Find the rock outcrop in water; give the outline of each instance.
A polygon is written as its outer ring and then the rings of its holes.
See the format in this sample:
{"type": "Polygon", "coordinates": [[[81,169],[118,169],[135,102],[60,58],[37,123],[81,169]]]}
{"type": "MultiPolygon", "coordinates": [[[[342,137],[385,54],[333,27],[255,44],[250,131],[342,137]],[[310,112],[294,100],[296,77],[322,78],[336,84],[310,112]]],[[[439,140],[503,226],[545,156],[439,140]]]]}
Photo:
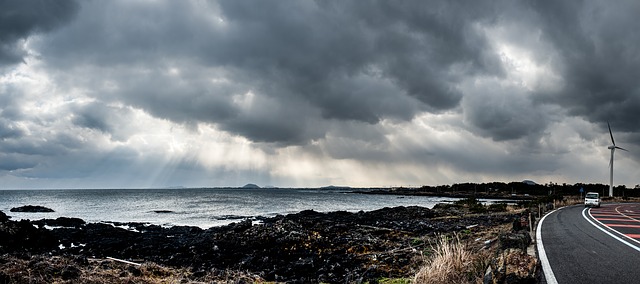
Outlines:
{"type": "Polygon", "coordinates": [[[42,213],[42,212],[46,213],[51,212],[55,212],[54,210],[43,206],[25,205],[26,206],[15,207],[11,209],[10,208],[10,212],[31,212],[35,213],[38,212],[42,213]]]}

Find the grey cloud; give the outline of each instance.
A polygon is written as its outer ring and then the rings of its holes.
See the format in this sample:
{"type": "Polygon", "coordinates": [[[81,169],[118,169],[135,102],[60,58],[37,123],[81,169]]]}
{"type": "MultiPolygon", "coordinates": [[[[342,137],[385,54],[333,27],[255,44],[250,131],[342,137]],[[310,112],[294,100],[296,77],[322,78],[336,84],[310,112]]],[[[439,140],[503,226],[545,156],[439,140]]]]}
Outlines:
{"type": "Polygon", "coordinates": [[[0,154],[0,170],[5,171],[13,171],[31,168],[37,165],[37,162],[33,159],[19,155],[11,154],[0,154]]]}
{"type": "MultiPolygon", "coordinates": [[[[33,25],[7,32],[3,55],[15,62],[25,55],[19,41],[43,31],[42,35],[29,38],[29,47],[38,53],[36,69],[47,74],[59,92],[86,95],[96,102],[89,104],[71,104],[67,110],[74,115],[68,137],[46,138],[60,144],[58,149],[28,136],[12,123],[32,119],[49,119],[21,113],[19,94],[3,89],[0,133],[2,150],[18,155],[44,155],[51,152],[96,155],[80,165],[100,162],[110,169],[137,161],[137,154],[120,149],[112,153],[91,150],[74,136],[76,131],[96,130],[122,142],[135,130],[125,128],[133,107],[155,117],[186,125],[211,124],[217,129],[260,143],[256,147],[271,155],[281,146],[302,145],[304,150],[332,158],[377,163],[413,163],[423,165],[440,165],[466,173],[519,173],[554,170],[563,165],[544,153],[564,155],[568,148],[556,149],[541,142],[554,122],[568,124],[566,114],[598,125],[606,139],[606,121],[610,121],[620,143],[638,143],[637,110],[640,106],[640,90],[634,76],[640,74],[639,37],[634,28],[639,4],[632,1],[612,4],[604,1],[521,2],[389,1],[219,1],[171,1],[154,3],[125,1],[82,1],[75,18],[61,17],[59,22],[44,24],[30,18],[33,25]],[[445,123],[446,132],[464,133],[465,139],[487,141],[509,147],[509,155],[490,153],[476,141],[466,141],[468,151],[456,151],[453,146],[387,139],[418,116],[416,123],[445,123]],[[553,71],[558,80],[542,87],[510,81],[516,67],[502,61],[491,31],[499,35],[501,42],[523,49],[536,62],[553,71]]],[[[175,176],[184,176],[195,165],[189,160],[176,163],[175,176]]],[[[577,133],[585,140],[598,139],[589,128],[577,133]]],[[[42,174],[56,176],[52,168],[42,174]]],[[[87,176],[92,173],[79,171],[76,176],[87,176]]],[[[74,171],[70,161],[65,170],[74,171]]],[[[267,179],[261,172],[253,175],[267,179]]]]}
{"type": "Polygon", "coordinates": [[[64,155],[74,150],[86,147],[77,137],[73,137],[68,134],[60,133],[61,134],[52,135],[48,137],[34,136],[23,136],[18,139],[7,139],[1,142],[0,143],[0,153],[17,154],[29,156],[55,156],[64,155]]]}
{"type": "Polygon", "coordinates": [[[640,118],[638,110],[640,106],[640,90],[637,77],[640,72],[640,35],[637,31],[637,16],[640,12],[640,3],[633,1],[610,3],[603,1],[565,1],[559,2],[550,1],[542,3],[533,2],[532,6],[540,19],[540,26],[543,30],[545,38],[549,40],[562,56],[564,88],[558,92],[541,97],[543,101],[557,104],[566,109],[571,115],[580,116],[599,125],[606,132],[606,121],[609,121],[621,131],[635,133],[640,131],[637,122],[640,118]]]}
{"type": "Polygon", "coordinates": [[[493,84],[489,84],[485,86],[473,85],[473,94],[467,94],[464,99],[463,106],[465,110],[464,115],[464,121],[481,136],[491,138],[496,141],[513,140],[528,136],[537,137],[546,127],[548,122],[551,118],[545,111],[543,107],[536,105],[529,100],[529,94],[525,91],[514,88],[499,88],[493,84]]]}
{"type": "Polygon", "coordinates": [[[118,175],[127,170],[132,169],[131,165],[136,163],[137,152],[133,150],[122,147],[117,147],[114,149],[108,150],[90,147],[88,146],[76,149],[63,155],[56,151],[57,156],[50,159],[41,159],[41,164],[35,167],[22,171],[16,174],[25,177],[29,177],[45,179],[70,178],[87,178],[94,174],[99,174],[102,172],[118,175]]]}
{"type": "Polygon", "coordinates": [[[363,125],[356,122],[348,122],[332,125],[325,140],[319,145],[324,154],[336,159],[347,159],[370,162],[392,162],[395,160],[401,160],[392,142],[385,136],[386,132],[378,126],[367,124],[363,125]]]}
{"type": "MultiPolygon", "coordinates": [[[[364,4],[340,1],[324,2],[302,1],[268,2],[221,1],[211,5],[194,2],[167,2],[148,7],[139,3],[120,2],[121,7],[103,2],[83,2],[82,12],[74,23],[35,44],[48,64],[64,72],[82,72],[83,80],[93,88],[110,79],[117,82],[119,88],[112,92],[104,90],[90,94],[104,101],[114,100],[134,105],[156,116],[182,123],[208,122],[255,141],[289,144],[302,144],[324,136],[323,120],[356,121],[373,124],[387,118],[409,120],[422,111],[439,112],[457,108],[463,96],[457,86],[467,76],[482,74],[502,75],[501,67],[484,38],[473,26],[479,21],[493,21],[495,9],[481,5],[464,8],[450,1],[410,2],[400,5],[389,5],[384,1],[364,4]],[[234,96],[249,91],[270,101],[275,109],[264,109],[258,115],[239,108],[233,102],[234,96]],[[177,82],[162,72],[172,64],[190,71],[190,76],[181,76],[177,82]],[[210,74],[211,70],[222,70],[224,79],[229,82],[224,87],[210,81],[220,74],[210,74]],[[292,123],[292,116],[302,112],[311,114],[292,123]],[[90,75],[83,68],[88,65],[101,66],[90,75]],[[284,106],[293,103],[301,111],[293,111],[284,106]],[[311,131],[314,124],[321,126],[311,131]]],[[[68,81],[79,82],[75,77],[68,81]]]]}
{"type": "Polygon", "coordinates": [[[80,110],[75,112],[75,115],[72,121],[75,124],[79,126],[98,130],[107,133],[111,132],[113,128],[106,120],[111,116],[108,108],[105,107],[97,103],[92,103],[80,110]]]}
{"type": "Polygon", "coordinates": [[[74,104],[68,107],[70,111],[73,115],[71,121],[74,125],[85,128],[96,130],[110,136],[111,139],[121,141],[126,141],[133,130],[130,129],[134,118],[134,116],[128,107],[116,106],[111,106],[99,101],[95,101],[87,104],[74,104]]]}
{"type": "Polygon", "coordinates": [[[39,39],[34,44],[43,54],[49,64],[64,69],[85,65],[95,65],[107,67],[123,66],[128,67],[144,67],[150,62],[154,63],[194,58],[198,61],[198,49],[202,41],[211,40],[210,22],[215,16],[215,11],[211,11],[207,2],[190,1],[151,3],[128,1],[103,2],[99,1],[85,1],[80,3],[80,11],[73,23],[47,37],[39,39]]]}
{"type": "Polygon", "coordinates": [[[420,103],[417,99],[407,96],[399,96],[403,91],[396,85],[388,79],[374,73],[364,74],[350,78],[340,78],[332,79],[332,83],[324,94],[322,111],[323,117],[366,122],[372,124],[378,123],[382,117],[378,114],[385,114],[385,117],[404,120],[410,120],[421,108],[420,103]]]}
{"type": "MultiPolygon", "coordinates": [[[[12,171],[21,170],[16,174],[21,175],[29,172],[40,166],[47,167],[46,161],[63,157],[72,152],[86,146],[76,138],[64,133],[60,133],[46,137],[22,134],[20,137],[9,137],[0,141],[0,169],[8,171],[12,171]]],[[[59,165],[49,165],[54,169],[59,165]]]]}
{"type": "Polygon", "coordinates": [[[124,147],[118,147],[111,149],[102,149],[91,147],[86,147],[52,159],[39,159],[43,161],[38,166],[19,170],[11,174],[21,177],[32,178],[37,182],[48,181],[41,188],[60,187],[77,187],[76,181],[81,180],[83,186],[102,188],[161,187],[178,185],[195,187],[235,185],[240,186],[246,184],[247,180],[255,180],[266,181],[270,179],[268,172],[260,171],[238,170],[221,168],[215,169],[207,169],[203,167],[190,157],[183,157],[175,160],[167,159],[162,155],[148,155],[142,156],[137,151],[124,147]]]}
{"type": "MultiPolygon", "coordinates": [[[[406,5],[388,6],[382,2],[375,5],[365,4],[368,14],[360,11],[361,7],[352,3],[336,2],[318,4],[314,2],[297,2],[296,13],[292,16],[290,3],[259,3],[268,7],[258,8],[234,1],[222,1],[221,12],[229,18],[231,27],[237,31],[227,45],[217,43],[219,53],[214,52],[212,56],[215,60],[236,66],[248,66],[242,70],[248,72],[259,72],[256,77],[274,79],[297,95],[304,96],[339,119],[351,118],[367,122],[387,115],[383,112],[365,111],[361,117],[345,112],[339,112],[332,108],[334,104],[340,104],[337,96],[324,96],[332,91],[326,89],[337,80],[352,80],[355,75],[363,73],[371,66],[379,68],[382,75],[395,83],[400,90],[394,93],[395,97],[413,96],[433,110],[444,110],[456,107],[462,95],[454,88],[461,78],[456,74],[446,72],[455,65],[462,65],[465,72],[497,72],[495,66],[485,66],[487,55],[483,50],[487,44],[472,28],[475,18],[482,16],[483,11],[476,15],[453,16],[459,7],[449,2],[433,1],[427,5],[413,3],[406,5]],[[272,71],[286,74],[287,82],[269,76],[272,71]],[[380,27],[379,21],[389,23],[388,27],[380,27]]],[[[352,103],[351,108],[358,110],[361,106],[352,103]]],[[[347,89],[352,93],[358,89],[347,89]]]]}
{"type": "MultiPolygon", "coordinates": [[[[118,78],[119,90],[112,94],[116,99],[143,109],[157,117],[170,119],[179,123],[201,122],[223,122],[235,116],[237,112],[233,103],[233,95],[240,95],[248,90],[239,86],[224,83],[218,84],[208,83],[212,79],[195,73],[202,72],[206,74],[206,70],[198,69],[189,73],[188,69],[192,66],[183,66],[187,74],[176,77],[165,74],[163,70],[155,70],[146,74],[130,74],[124,71],[124,76],[118,78]],[[127,76],[131,78],[122,78],[127,76]]],[[[101,92],[100,96],[106,94],[101,92]]]]}
{"type": "Polygon", "coordinates": [[[4,84],[0,86],[0,117],[1,117],[10,121],[15,121],[22,120],[25,116],[21,109],[22,104],[24,99],[24,95],[22,91],[19,87],[14,84],[4,84]]]}
{"type": "Polygon", "coordinates": [[[22,61],[26,53],[22,46],[20,41],[26,39],[29,35],[40,32],[48,32],[66,23],[74,16],[77,11],[78,6],[76,2],[72,0],[52,1],[32,1],[6,0],[0,2],[0,66],[10,64],[14,64],[22,61]]]}
{"type": "Polygon", "coordinates": [[[0,119],[0,139],[3,140],[9,138],[17,138],[21,137],[24,133],[22,129],[21,129],[11,122],[8,121],[3,119],[0,119]]]}

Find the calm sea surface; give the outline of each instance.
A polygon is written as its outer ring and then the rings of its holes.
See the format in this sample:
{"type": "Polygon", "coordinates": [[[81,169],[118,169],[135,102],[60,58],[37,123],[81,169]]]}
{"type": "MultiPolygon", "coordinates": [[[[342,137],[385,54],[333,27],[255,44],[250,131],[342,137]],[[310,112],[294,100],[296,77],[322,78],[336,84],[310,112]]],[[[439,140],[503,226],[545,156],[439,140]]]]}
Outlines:
{"type": "Polygon", "coordinates": [[[437,203],[456,199],[440,197],[429,197],[356,194],[340,190],[287,189],[136,189],[20,190],[0,190],[0,209],[14,220],[27,219],[36,220],[45,218],[70,217],[80,218],[88,222],[110,221],[115,222],[142,222],[166,226],[187,225],[205,228],[227,224],[255,216],[271,217],[280,214],[295,213],[310,209],[321,212],[340,211],[356,212],[361,210],[369,211],[387,207],[416,205],[431,208],[437,203]],[[52,213],[29,213],[9,212],[11,208],[25,205],[40,205],[56,210],[52,213]],[[167,213],[159,213],[155,211],[171,211],[167,213]]]}

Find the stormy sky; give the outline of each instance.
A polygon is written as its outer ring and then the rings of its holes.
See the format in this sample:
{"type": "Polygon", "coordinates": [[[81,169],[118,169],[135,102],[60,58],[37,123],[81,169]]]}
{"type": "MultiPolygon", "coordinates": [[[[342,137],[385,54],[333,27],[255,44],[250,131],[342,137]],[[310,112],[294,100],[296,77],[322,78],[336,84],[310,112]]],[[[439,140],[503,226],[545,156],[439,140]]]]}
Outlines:
{"type": "Polygon", "coordinates": [[[616,151],[615,183],[632,187],[640,183],[640,35],[637,20],[639,1],[346,1],[342,0],[226,1],[14,1],[0,1],[0,183],[2,188],[72,188],[241,186],[249,182],[264,186],[296,187],[336,185],[355,186],[411,186],[477,182],[534,180],[539,183],[607,183],[611,139],[606,124],[610,122],[616,144],[630,151],[616,151]]]}

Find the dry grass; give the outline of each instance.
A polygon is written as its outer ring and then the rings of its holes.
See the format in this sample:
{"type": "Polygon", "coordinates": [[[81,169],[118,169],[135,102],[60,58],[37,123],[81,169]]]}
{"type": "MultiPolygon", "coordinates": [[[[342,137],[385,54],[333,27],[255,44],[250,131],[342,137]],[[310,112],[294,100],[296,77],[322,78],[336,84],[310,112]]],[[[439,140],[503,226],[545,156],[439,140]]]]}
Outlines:
{"type": "Polygon", "coordinates": [[[433,255],[421,269],[419,270],[414,279],[415,283],[433,284],[456,283],[475,283],[479,276],[481,276],[488,261],[489,253],[474,253],[467,244],[461,241],[457,235],[452,238],[445,236],[440,236],[437,241],[436,245],[433,249],[433,255]]]}
{"type": "Polygon", "coordinates": [[[584,198],[580,198],[579,196],[564,196],[562,200],[558,201],[554,201],[554,208],[558,208],[566,206],[574,205],[579,204],[583,204],[584,202],[584,198]]]}
{"type": "MultiPolygon", "coordinates": [[[[452,236],[441,235],[432,240],[431,252],[428,257],[423,257],[424,264],[413,278],[413,283],[421,284],[422,283],[432,284],[441,283],[482,283],[485,270],[490,265],[492,258],[495,254],[497,249],[496,243],[500,235],[511,230],[512,224],[503,224],[472,231],[466,234],[463,233],[452,236]],[[489,245],[484,241],[490,241],[489,245]]],[[[515,207],[514,210],[520,212],[523,210],[515,207]]]]}
{"type": "Polygon", "coordinates": [[[165,267],[152,263],[145,263],[140,266],[134,266],[109,260],[93,259],[78,261],[78,259],[63,257],[33,256],[27,260],[6,255],[0,258],[0,283],[93,283],[97,284],[110,283],[147,283],[151,284],[170,283],[263,283],[264,281],[258,276],[243,272],[231,271],[210,271],[195,273],[186,269],[180,269],[165,267]]]}

